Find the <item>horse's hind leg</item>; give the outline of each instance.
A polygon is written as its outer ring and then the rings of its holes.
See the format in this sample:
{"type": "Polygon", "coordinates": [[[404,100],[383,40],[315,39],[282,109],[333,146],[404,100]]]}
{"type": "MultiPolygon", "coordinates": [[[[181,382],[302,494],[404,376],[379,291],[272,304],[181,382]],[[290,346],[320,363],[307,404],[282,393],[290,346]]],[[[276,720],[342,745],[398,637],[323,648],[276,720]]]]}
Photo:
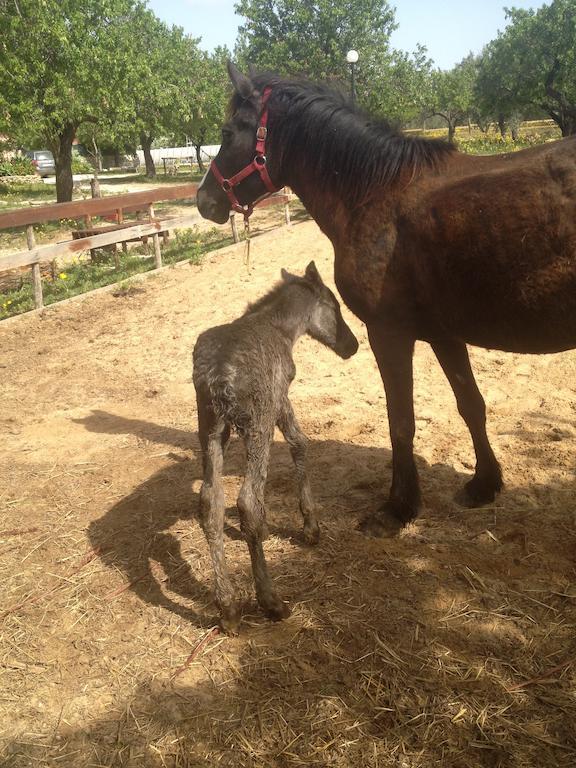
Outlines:
{"type": "Polygon", "coordinates": [[[465,343],[451,339],[446,339],[432,343],[432,347],[441,366],[455,394],[458,409],[468,428],[472,438],[476,456],[476,468],[474,477],[465,485],[466,502],[474,506],[492,502],[496,493],[502,489],[502,477],[500,465],[496,459],[486,434],[486,410],[483,398],[478,388],[471,368],[467,349],[465,343]]]}
{"type": "Polygon", "coordinates": [[[310,544],[317,544],[319,540],[319,528],[315,513],[315,509],[307,471],[307,439],[300,428],[289,400],[285,399],[277,424],[290,448],[298,479],[300,500],[300,510],[304,521],[303,532],[305,541],[310,544]]]}
{"type": "Polygon", "coordinates": [[[237,501],[242,529],[249,548],[258,602],[268,616],[277,621],[290,615],[289,607],[277,596],[269,575],[262,545],[265,519],[264,492],[268,466],[270,447],[273,435],[272,429],[268,435],[248,429],[244,436],[247,457],[246,476],[237,501]]]}
{"type": "Polygon", "coordinates": [[[210,405],[197,396],[198,408],[199,434],[203,457],[204,476],[200,494],[200,521],[208,543],[214,571],[216,597],[220,611],[222,629],[231,634],[236,634],[240,619],[240,611],[234,599],[233,591],[227,570],[224,552],[223,534],[225,513],[225,497],[222,479],[223,461],[223,454],[225,443],[229,436],[229,430],[223,420],[217,418],[210,405]]]}

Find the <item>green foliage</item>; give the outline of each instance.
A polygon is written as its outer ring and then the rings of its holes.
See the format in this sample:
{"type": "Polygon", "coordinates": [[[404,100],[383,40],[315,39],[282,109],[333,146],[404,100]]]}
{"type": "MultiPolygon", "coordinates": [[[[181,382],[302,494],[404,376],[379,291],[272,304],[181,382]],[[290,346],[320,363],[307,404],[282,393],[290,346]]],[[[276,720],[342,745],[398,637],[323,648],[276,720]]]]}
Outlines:
{"type": "Polygon", "coordinates": [[[198,152],[200,147],[205,144],[220,143],[220,127],[224,121],[226,108],[229,96],[229,83],[226,67],[226,62],[231,56],[230,52],[224,47],[219,47],[211,55],[203,52],[190,73],[191,77],[189,85],[184,94],[184,104],[181,110],[181,118],[180,127],[182,131],[191,141],[198,152]]]}
{"type": "Polygon", "coordinates": [[[15,176],[36,176],[36,171],[35,167],[32,163],[30,158],[26,157],[16,157],[6,160],[0,160],[0,177],[15,176]]]}
{"type": "Polygon", "coordinates": [[[430,102],[432,63],[424,47],[419,46],[413,54],[393,50],[386,58],[372,63],[361,97],[362,104],[371,114],[380,115],[397,124],[404,125],[417,118],[425,111],[430,102]],[[369,88],[368,83],[373,84],[369,88]]]}
{"type": "Polygon", "coordinates": [[[501,115],[507,117],[514,112],[526,113],[540,108],[557,123],[565,136],[576,132],[576,3],[572,0],[555,0],[538,10],[506,9],[510,25],[484,49],[477,87],[477,96],[479,104],[484,113],[501,115]]]}
{"type": "Polygon", "coordinates": [[[356,49],[360,55],[358,68],[360,88],[362,84],[362,68],[370,62],[380,60],[388,53],[390,36],[395,27],[393,10],[385,0],[357,0],[353,3],[342,0],[239,0],[235,6],[236,12],[245,18],[245,24],[240,26],[237,53],[244,64],[251,63],[257,67],[291,75],[302,74],[314,79],[347,81],[349,72],[345,58],[347,50],[356,49]]]}
{"type": "Polygon", "coordinates": [[[529,135],[520,136],[515,140],[509,135],[504,137],[499,134],[493,134],[478,136],[472,138],[458,137],[456,143],[459,150],[468,154],[475,154],[486,155],[512,152],[543,143],[547,140],[539,134],[534,133],[529,135]]]}
{"type": "Polygon", "coordinates": [[[93,173],[94,169],[92,165],[85,158],[78,154],[74,153],[72,159],[72,172],[75,174],[82,174],[93,173]]]}
{"type": "Polygon", "coordinates": [[[436,70],[433,74],[430,95],[430,113],[441,117],[447,122],[449,131],[449,138],[452,139],[456,125],[471,114],[474,106],[474,89],[478,71],[478,60],[470,53],[469,55],[449,71],[436,70]]]}

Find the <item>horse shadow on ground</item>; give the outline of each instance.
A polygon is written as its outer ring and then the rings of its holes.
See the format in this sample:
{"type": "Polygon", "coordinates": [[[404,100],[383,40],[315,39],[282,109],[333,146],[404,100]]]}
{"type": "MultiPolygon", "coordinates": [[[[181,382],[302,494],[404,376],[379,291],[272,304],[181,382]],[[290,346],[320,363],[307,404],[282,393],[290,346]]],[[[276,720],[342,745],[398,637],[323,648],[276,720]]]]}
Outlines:
{"type": "MultiPolygon", "coordinates": [[[[492,539],[444,540],[446,550],[433,541],[407,537],[382,543],[344,529],[357,517],[353,500],[338,523],[327,518],[318,548],[286,548],[269,559],[273,575],[295,607],[293,616],[277,625],[264,619],[242,626],[240,638],[212,638],[188,669],[171,667],[152,677],[144,667],[126,682],[104,714],[82,725],[67,725],[67,713],[40,743],[27,736],[9,745],[8,768],[22,768],[31,764],[104,765],[132,768],[294,768],[299,765],[341,768],[511,768],[515,766],[572,768],[576,754],[576,703],[569,671],[576,651],[570,629],[576,620],[576,606],[567,594],[533,592],[534,580],[522,595],[520,581],[533,577],[539,554],[554,554],[552,538],[542,538],[536,525],[529,529],[536,551],[526,553],[520,543],[502,536],[509,523],[496,530],[500,545],[492,539]]],[[[158,472],[96,522],[90,534],[97,543],[109,524],[111,537],[126,536],[110,553],[110,563],[123,567],[129,580],[151,555],[169,563],[176,578],[191,576],[179,564],[181,554],[167,538],[166,527],[176,520],[189,524],[191,499],[185,488],[199,476],[197,458],[178,462],[158,472]],[[137,527],[141,514],[150,526],[143,537],[137,527]],[[146,549],[146,542],[157,530],[159,538],[146,549]]],[[[312,443],[312,465],[321,469],[323,454],[337,453],[343,473],[357,470],[356,461],[387,462],[387,453],[333,441],[312,443]]],[[[276,508],[288,478],[275,464],[270,477],[271,514],[281,531],[286,510],[276,508]]],[[[160,584],[138,594],[142,599],[207,625],[206,617],[185,612],[175,603],[157,602],[160,584]]],[[[210,599],[202,582],[182,587],[181,594],[200,602],[210,599]]],[[[558,558],[541,577],[553,584],[567,566],[558,558]]],[[[274,454],[283,465],[283,445],[274,445],[274,454]]],[[[480,531],[490,514],[473,524],[480,531]]],[[[444,523],[444,530],[455,531],[454,522],[444,523]]],[[[371,483],[370,472],[359,481],[371,483]]]]}
{"type": "MultiPolygon", "coordinates": [[[[573,633],[576,605],[568,584],[574,573],[574,533],[561,530],[566,498],[576,490],[573,481],[538,488],[543,495],[539,509],[530,510],[514,496],[530,493],[531,485],[504,492],[497,509],[462,511],[437,489],[447,486],[452,492],[463,480],[452,468],[418,461],[427,504],[414,533],[391,540],[368,540],[353,529],[364,507],[376,504],[390,477],[389,451],[330,440],[311,441],[311,480],[323,507],[322,538],[318,547],[280,546],[297,529],[291,462],[284,443],[274,443],[267,492],[269,517],[280,544],[268,557],[273,578],[295,609],[289,620],[275,624],[262,618],[242,626],[239,639],[212,639],[185,670],[167,662],[166,674],[152,676],[144,667],[126,679],[106,713],[84,724],[66,725],[66,715],[35,744],[28,736],[8,745],[8,767],[18,768],[43,762],[77,767],[93,764],[139,768],[264,768],[307,766],[343,768],[511,768],[517,766],[572,768],[576,756],[575,707],[571,670],[576,660],[573,633]],[[524,538],[514,535],[521,522],[524,538]]],[[[194,452],[189,460],[178,456],[92,524],[89,534],[94,546],[111,547],[102,557],[110,567],[120,567],[138,597],[204,627],[213,622],[215,610],[207,584],[211,581],[202,535],[182,535],[189,557],[185,559],[171,527],[190,527],[197,498],[189,488],[201,475],[195,434],[105,414],[83,422],[96,431],[129,432],[194,452]],[[194,611],[167,597],[149,568],[150,559],[161,563],[173,593],[204,607],[194,611]],[[190,539],[204,554],[204,571],[195,576],[190,539]],[[147,582],[132,583],[146,571],[147,582]]],[[[243,453],[238,440],[232,444],[226,466],[229,483],[243,471],[243,453]]]]}
{"type": "MultiPolygon", "coordinates": [[[[201,456],[197,433],[137,419],[130,419],[95,410],[89,417],[74,420],[94,432],[112,434],[132,434],[141,439],[186,451],[187,455],[168,453],[172,463],[158,471],[113,506],[102,517],[89,524],[88,533],[91,544],[106,565],[122,572],[130,589],[146,603],[164,608],[199,626],[212,625],[215,618],[211,587],[211,570],[205,571],[199,577],[194,574],[193,563],[209,551],[196,521],[202,472],[201,456]],[[185,558],[181,548],[185,539],[188,552],[185,558]],[[198,611],[190,608],[190,602],[203,608],[198,611]]],[[[391,455],[390,450],[327,439],[309,441],[310,475],[315,499],[320,508],[320,525],[325,528],[337,523],[338,535],[346,528],[353,532],[360,519],[384,500],[391,474],[391,455]]],[[[268,533],[282,540],[288,540],[308,551],[302,539],[295,475],[288,447],[283,441],[275,441],[272,447],[266,491],[268,533]]],[[[235,503],[245,464],[243,442],[233,437],[226,455],[224,476],[230,478],[232,487],[228,489],[225,534],[230,540],[243,540],[235,503]]],[[[434,465],[435,480],[455,489],[462,485],[464,478],[447,465],[434,465]]],[[[421,458],[416,459],[425,486],[430,466],[421,458]]],[[[229,566],[232,573],[235,565],[229,556],[229,566]]]]}

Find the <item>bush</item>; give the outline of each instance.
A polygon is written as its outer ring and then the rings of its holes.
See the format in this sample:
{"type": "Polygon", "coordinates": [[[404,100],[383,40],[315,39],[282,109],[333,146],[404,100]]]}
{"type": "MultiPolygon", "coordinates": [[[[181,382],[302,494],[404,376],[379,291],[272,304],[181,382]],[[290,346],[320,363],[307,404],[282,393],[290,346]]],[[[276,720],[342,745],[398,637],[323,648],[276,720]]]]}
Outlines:
{"type": "Polygon", "coordinates": [[[26,157],[15,157],[7,160],[0,160],[0,177],[13,176],[32,176],[36,175],[36,170],[30,158],[26,157]]]}
{"type": "Polygon", "coordinates": [[[74,153],[72,159],[72,174],[81,174],[92,173],[94,169],[91,165],[85,158],[78,154],[74,153]]]}

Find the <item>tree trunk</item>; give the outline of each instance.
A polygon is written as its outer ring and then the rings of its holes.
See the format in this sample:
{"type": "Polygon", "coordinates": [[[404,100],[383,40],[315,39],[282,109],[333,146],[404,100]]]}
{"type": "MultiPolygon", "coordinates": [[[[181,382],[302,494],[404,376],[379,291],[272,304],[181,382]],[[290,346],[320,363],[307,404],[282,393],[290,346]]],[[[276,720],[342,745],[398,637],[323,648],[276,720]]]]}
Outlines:
{"type": "Polygon", "coordinates": [[[54,155],[56,176],[56,190],[57,202],[67,202],[72,200],[73,186],[72,161],[72,143],[74,139],[76,130],[76,126],[68,124],[58,136],[56,142],[52,144],[52,150],[54,155]]]}
{"type": "Polygon", "coordinates": [[[448,123],[448,140],[449,142],[453,142],[456,130],[456,121],[449,120],[448,123]]]}
{"type": "Polygon", "coordinates": [[[151,149],[153,137],[142,133],[140,137],[145,160],[146,174],[147,178],[156,178],[156,170],[153,158],[152,159],[151,149]]]}
{"type": "Polygon", "coordinates": [[[114,165],[116,168],[120,167],[121,163],[121,161],[120,152],[118,148],[114,148],[114,165]]]}
{"type": "Polygon", "coordinates": [[[576,134],[576,115],[568,115],[564,114],[558,122],[563,137],[570,136],[576,134]]]}
{"type": "Polygon", "coordinates": [[[498,121],[498,127],[502,138],[505,139],[507,130],[507,128],[504,114],[500,114],[499,113],[497,123],[498,121]]]}
{"type": "Polygon", "coordinates": [[[205,172],[205,167],[202,160],[201,155],[201,150],[202,144],[197,144],[199,145],[194,145],[195,147],[196,157],[200,172],[203,173],[205,172]]]}

